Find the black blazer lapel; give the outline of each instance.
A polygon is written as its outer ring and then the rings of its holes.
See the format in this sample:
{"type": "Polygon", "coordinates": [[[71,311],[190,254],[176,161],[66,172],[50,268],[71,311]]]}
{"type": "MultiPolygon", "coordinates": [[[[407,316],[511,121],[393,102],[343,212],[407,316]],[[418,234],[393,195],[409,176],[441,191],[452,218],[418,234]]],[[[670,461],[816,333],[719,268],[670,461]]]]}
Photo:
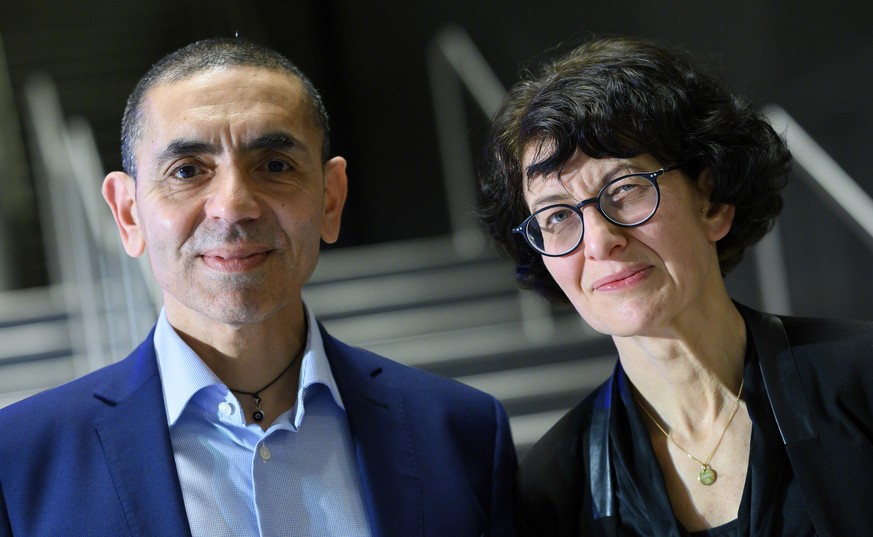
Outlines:
{"type": "MultiPolygon", "coordinates": [[[[816,408],[810,402],[789,333],[779,317],[759,312],[737,305],[747,322],[754,341],[767,394],[794,473],[803,492],[809,513],[818,534],[827,536],[859,535],[867,532],[873,525],[873,512],[869,507],[870,488],[864,478],[856,473],[873,465],[869,447],[856,450],[850,446],[846,431],[834,426],[827,417],[827,406],[832,406],[837,393],[826,394],[827,400],[815,399],[816,408]]],[[[822,364],[817,373],[827,378],[828,353],[839,353],[837,346],[824,346],[814,360],[822,364]]],[[[867,439],[853,439],[865,444],[867,439]]]]}
{"type": "Polygon", "coordinates": [[[172,451],[167,420],[152,338],[153,331],[146,340],[125,362],[131,366],[120,369],[114,383],[107,384],[95,396],[107,405],[106,410],[95,419],[95,428],[103,449],[107,465],[133,536],[149,537],[158,536],[188,536],[190,532],[172,451]]]}
{"type": "Polygon", "coordinates": [[[421,481],[410,429],[401,394],[374,356],[368,352],[348,346],[331,337],[323,327],[319,326],[333,374],[345,406],[353,439],[369,517],[374,537],[413,537],[423,535],[423,508],[421,496],[421,481]]]}
{"type": "Polygon", "coordinates": [[[763,314],[738,305],[747,323],[753,338],[766,391],[784,444],[817,438],[817,434],[811,409],[803,387],[787,334],[780,318],[774,315],[763,314]]]}

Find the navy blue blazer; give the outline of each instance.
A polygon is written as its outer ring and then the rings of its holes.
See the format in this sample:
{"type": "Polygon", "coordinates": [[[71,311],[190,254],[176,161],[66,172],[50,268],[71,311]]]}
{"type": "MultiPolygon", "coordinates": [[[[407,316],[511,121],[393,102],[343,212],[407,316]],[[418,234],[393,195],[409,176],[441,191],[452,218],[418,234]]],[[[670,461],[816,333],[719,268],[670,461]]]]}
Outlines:
{"type": "MultiPolygon", "coordinates": [[[[152,337],[153,332],[128,358],[67,384],[0,410],[0,536],[74,535],[159,537],[190,535],[172,450],[152,337]]],[[[516,461],[505,412],[495,398],[453,381],[402,365],[332,338],[321,327],[326,353],[346,407],[364,491],[367,510],[374,537],[421,537],[515,536],[512,508],[512,482],[516,461]]]]}

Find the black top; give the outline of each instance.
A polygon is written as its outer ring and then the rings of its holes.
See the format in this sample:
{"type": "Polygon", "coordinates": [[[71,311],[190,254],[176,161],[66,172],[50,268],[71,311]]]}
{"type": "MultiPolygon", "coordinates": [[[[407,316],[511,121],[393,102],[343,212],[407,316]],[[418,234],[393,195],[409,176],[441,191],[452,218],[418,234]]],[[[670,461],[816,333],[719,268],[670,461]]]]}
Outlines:
{"type": "MultiPolygon", "coordinates": [[[[617,390],[611,433],[620,535],[634,536],[717,537],[756,535],[801,537],[815,534],[802,494],[791,468],[766,396],[754,346],[749,338],[745,365],[743,397],[753,422],[748,471],[737,519],[707,531],[687,532],[673,515],[663,476],[650,442],[643,415],[635,404],[629,381],[621,367],[617,368],[617,390]]],[[[719,468],[722,473],[730,472],[729,468],[719,468]]]]}
{"type": "MultiPolygon", "coordinates": [[[[873,524],[873,480],[864,479],[863,471],[873,466],[873,323],[867,322],[773,316],[736,304],[748,327],[755,350],[746,357],[744,398],[753,423],[746,485],[733,534],[761,536],[811,534],[810,520],[821,537],[869,535],[873,524]]],[[[625,534],[682,537],[665,492],[664,481],[622,371],[618,367],[613,375],[556,423],[527,453],[518,470],[516,492],[519,535],[526,537],[615,537],[625,534]],[[619,485],[618,460],[625,468],[619,485]],[[619,377],[623,377],[624,389],[619,388],[619,377]]],[[[716,529],[731,532],[730,526],[716,529]]]]}

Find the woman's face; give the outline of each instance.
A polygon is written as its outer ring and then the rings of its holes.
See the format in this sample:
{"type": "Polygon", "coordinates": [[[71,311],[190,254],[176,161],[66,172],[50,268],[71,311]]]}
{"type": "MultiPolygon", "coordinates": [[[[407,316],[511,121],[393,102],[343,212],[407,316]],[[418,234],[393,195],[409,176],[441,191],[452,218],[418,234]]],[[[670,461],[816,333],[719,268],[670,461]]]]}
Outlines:
{"type": "MultiPolygon", "coordinates": [[[[583,209],[584,237],[579,247],[565,257],[543,257],[547,269],[585,321],[598,331],[615,336],[654,335],[671,333],[685,319],[695,320],[710,293],[723,288],[715,243],[729,231],[734,212],[733,206],[724,205],[710,211],[708,182],[702,179],[699,184],[687,179],[681,168],[663,174],[658,179],[661,197],[658,210],[648,222],[636,228],[619,227],[609,222],[590,204],[583,209]]],[[[525,200],[531,212],[554,203],[574,204],[595,196],[606,182],[626,174],[655,171],[674,162],[659,162],[647,154],[628,159],[608,158],[594,159],[578,151],[565,165],[559,182],[557,174],[535,179],[524,189],[525,200]]],[[[525,151],[523,162],[525,169],[536,157],[536,145],[525,151]]]]}

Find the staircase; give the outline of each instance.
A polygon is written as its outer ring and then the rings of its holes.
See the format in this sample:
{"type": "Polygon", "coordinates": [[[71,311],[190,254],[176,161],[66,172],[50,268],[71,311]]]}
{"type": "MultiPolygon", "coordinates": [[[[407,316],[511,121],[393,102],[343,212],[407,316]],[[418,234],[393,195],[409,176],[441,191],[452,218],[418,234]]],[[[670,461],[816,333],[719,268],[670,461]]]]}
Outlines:
{"type": "MultiPolygon", "coordinates": [[[[611,340],[587,329],[575,312],[554,312],[543,302],[515,288],[510,264],[488,253],[471,256],[458,255],[449,236],[324,251],[317,270],[303,294],[306,301],[331,334],[348,343],[361,346],[405,364],[453,378],[496,396],[508,410],[515,441],[523,451],[568,409],[610,374],[613,364],[611,340]]],[[[77,371],[70,338],[70,321],[57,288],[39,288],[0,294],[0,407],[85,373],[77,371]]]]}
{"type": "Polygon", "coordinates": [[[539,438],[561,415],[604,380],[612,372],[615,351],[611,339],[595,332],[582,322],[575,310],[557,311],[529,293],[516,290],[511,264],[486,251],[473,256],[458,254],[450,237],[438,237],[329,251],[323,253],[315,274],[303,294],[307,303],[334,336],[397,361],[455,379],[498,397],[508,411],[517,448],[522,452],[539,438]]]}
{"type": "Polygon", "coordinates": [[[68,316],[57,289],[45,287],[0,293],[0,408],[15,401],[72,379],[76,375],[68,325],[68,316]]]}

